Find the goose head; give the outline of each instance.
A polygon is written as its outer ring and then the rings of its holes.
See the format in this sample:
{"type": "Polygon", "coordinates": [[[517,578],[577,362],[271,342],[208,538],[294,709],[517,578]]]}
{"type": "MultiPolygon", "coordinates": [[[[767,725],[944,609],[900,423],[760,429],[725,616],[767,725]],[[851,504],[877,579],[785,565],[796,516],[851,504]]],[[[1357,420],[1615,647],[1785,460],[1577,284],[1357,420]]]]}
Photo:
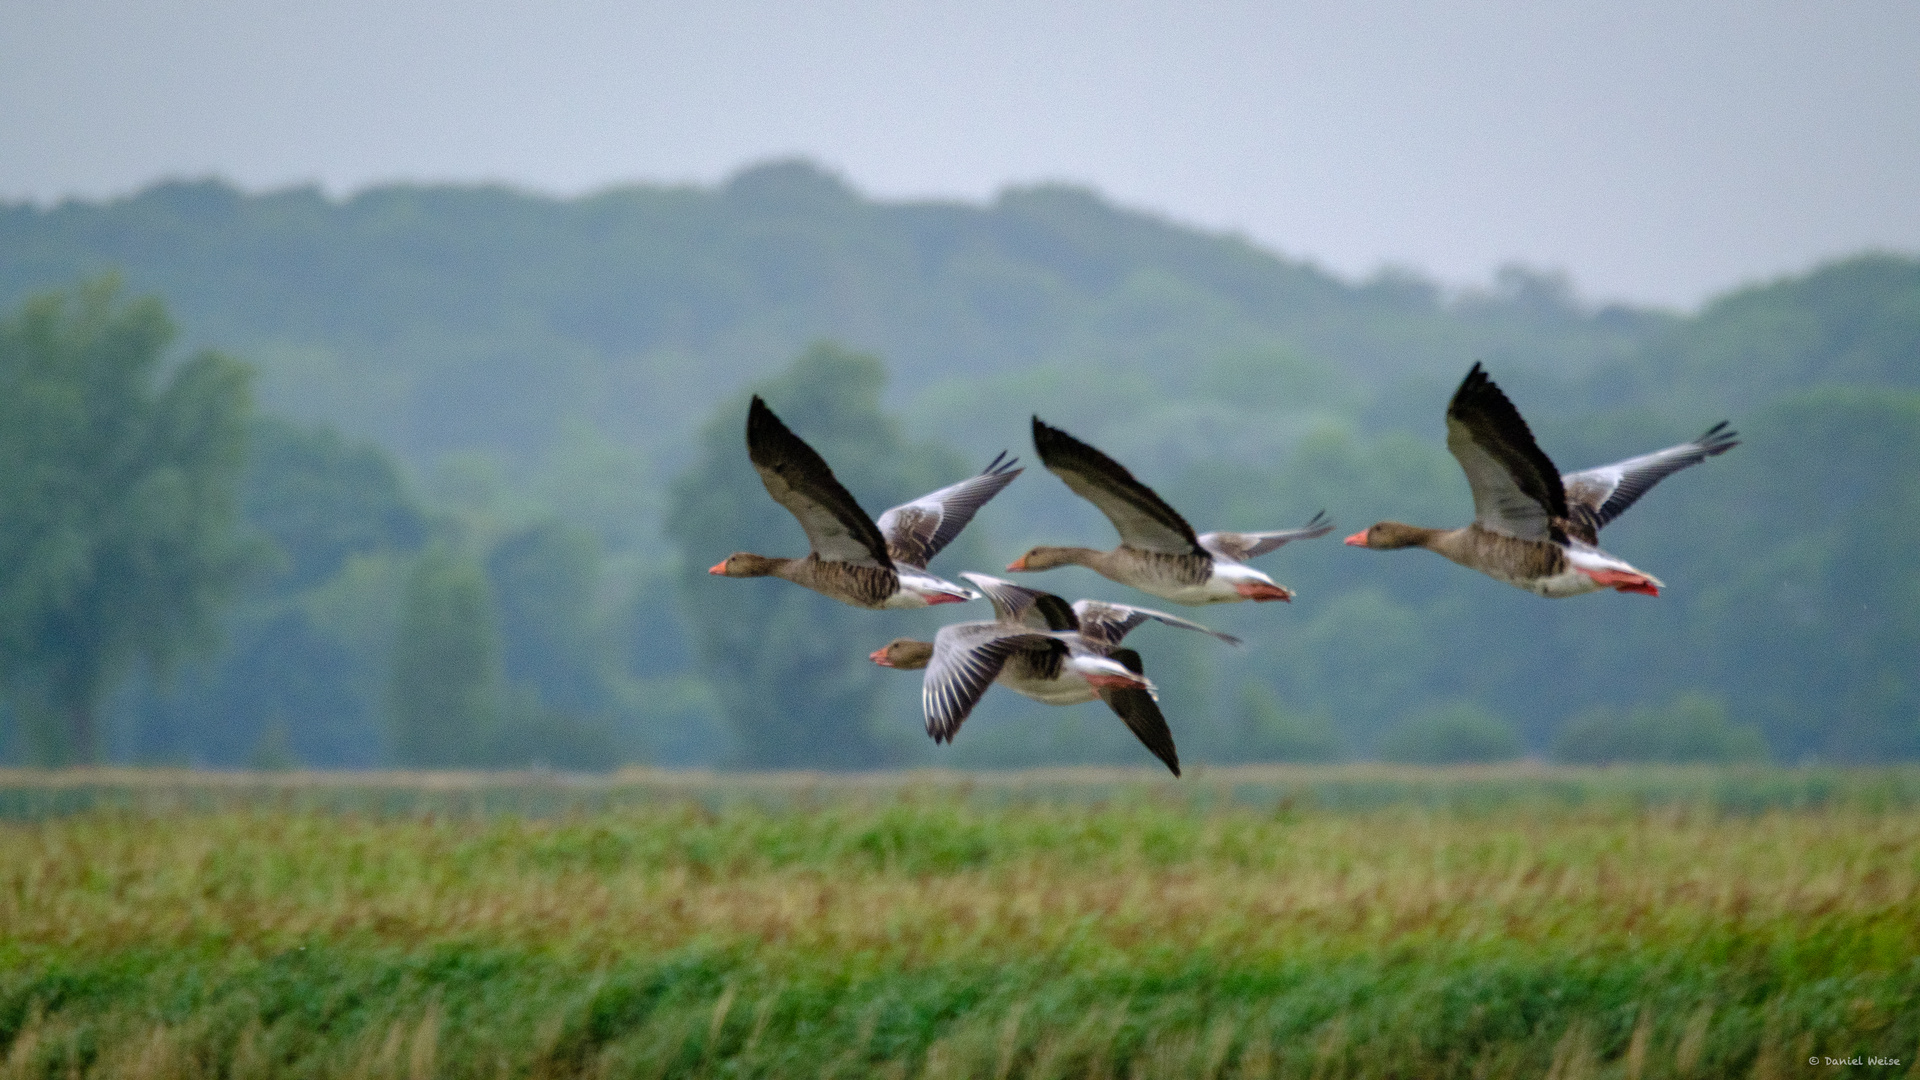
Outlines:
{"type": "Polygon", "coordinates": [[[871,653],[868,658],[877,665],[907,670],[917,670],[928,666],[934,647],[929,643],[902,637],[871,653]]]}
{"type": "Polygon", "coordinates": [[[1347,537],[1344,542],[1348,546],[1363,547],[1379,550],[1392,550],[1425,545],[1436,531],[1392,521],[1382,521],[1371,527],[1347,537]]]}
{"type": "Polygon", "coordinates": [[[1039,546],[1032,549],[1008,565],[1007,571],[1042,571],[1068,565],[1086,565],[1086,556],[1092,554],[1088,549],[1064,547],[1039,546]]]}
{"type": "Polygon", "coordinates": [[[762,577],[774,575],[778,560],[747,552],[736,552],[709,569],[708,574],[738,578],[762,577]]]}

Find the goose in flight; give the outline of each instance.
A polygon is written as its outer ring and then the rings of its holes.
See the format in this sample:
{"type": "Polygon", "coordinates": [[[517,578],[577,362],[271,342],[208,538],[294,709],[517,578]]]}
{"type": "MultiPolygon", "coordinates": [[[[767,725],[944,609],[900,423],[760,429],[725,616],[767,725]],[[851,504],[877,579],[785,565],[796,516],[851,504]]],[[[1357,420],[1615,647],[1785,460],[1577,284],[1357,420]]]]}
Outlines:
{"type": "Polygon", "coordinates": [[[926,573],[926,563],[953,540],[980,507],[1023,471],[1002,452],[982,473],[886,511],[876,524],[837,480],[820,454],[794,435],[757,394],[750,403],[746,431],[749,456],[771,497],[794,515],[810,540],[811,552],[803,558],[779,558],[738,551],[708,570],[710,574],[741,578],[773,576],[787,580],[853,606],[874,609],[905,609],[977,599],[976,592],[926,573]]]}
{"type": "Polygon", "coordinates": [[[1011,571],[1040,571],[1066,565],[1082,565],[1108,578],[1172,602],[1192,606],[1224,602],[1290,600],[1295,593],[1244,562],[1293,541],[1318,537],[1333,529],[1322,511],[1300,529],[1253,533],[1213,532],[1198,534],[1178,512],[1112,458],[1035,416],[1032,421],[1034,445],[1044,465],[1079,495],[1097,506],[1118,531],[1122,543],[1111,552],[1079,547],[1036,546],[1007,567],[1011,571]]]}
{"type": "Polygon", "coordinates": [[[1142,608],[1082,599],[1069,606],[1062,598],[985,575],[964,573],[995,606],[995,620],[943,626],[932,643],[902,638],[874,651],[869,658],[879,666],[926,671],[923,681],[923,709],[929,734],[938,742],[950,742],[989,684],[996,682],[1046,705],[1068,705],[1102,699],[1148,749],[1178,777],[1180,770],[1174,742],[1137,652],[1119,645],[1128,632],[1149,620],[1205,633],[1235,645],[1240,640],[1172,615],[1142,608]]]}
{"type": "Polygon", "coordinates": [[[1468,477],[1476,519],[1466,527],[1442,530],[1384,521],[1346,538],[1346,545],[1387,550],[1421,546],[1472,569],[1547,598],[1574,596],[1606,588],[1657,596],[1664,583],[1597,547],[1598,532],[1665,477],[1738,446],[1737,434],[1723,420],[1692,441],[1601,467],[1562,475],[1539,447],[1516,408],[1476,362],[1453,397],[1447,411],[1448,447],[1468,477]]]}

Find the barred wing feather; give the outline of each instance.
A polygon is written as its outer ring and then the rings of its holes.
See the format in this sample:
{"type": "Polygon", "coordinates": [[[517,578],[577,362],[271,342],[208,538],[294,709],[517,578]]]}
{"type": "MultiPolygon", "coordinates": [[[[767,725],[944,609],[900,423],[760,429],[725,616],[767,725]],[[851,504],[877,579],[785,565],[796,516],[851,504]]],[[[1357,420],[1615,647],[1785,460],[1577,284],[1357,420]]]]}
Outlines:
{"type": "Polygon", "coordinates": [[[1066,651],[1066,643],[1045,634],[1021,632],[996,623],[977,622],[948,625],[937,632],[932,653],[923,680],[923,708],[927,732],[937,742],[949,742],[1011,656],[1019,650],[1033,648],[1066,651]]]}
{"type": "Polygon", "coordinates": [[[1565,475],[1562,479],[1567,501],[1577,515],[1595,533],[1620,515],[1656,484],[1671,475],[1739,445],[1737,434],[1723,420],[1692,441],[1615,463],[1565,475]]]}
{"type": "Polygon", "coordinates": [[[795,434],[755,394],[750,405],[747,426],[749,456],[770,496],[793,514],[808,537],[812,550],[821,560],[893,570],[893,564],[880,530],[836,478],[822,457],[795,434]]]}
{"type": "Polygon", "coordinates": [[[1229,644],[1240,645],[1242,640],[1235,636],[1215,631],[1200,624],[1156,610],[1084,599],[1073,603],[1072,610],[1078,620],[1081,636],[1090,642],[1111,647],[1116,645],[1132,630],[1148,621],[1157,621],[1170,626],[1205,633],[1229,644]]]}
{"type": "Polygon", "coordinates": [[[980,474],[888,510],[878,518],[877,528],[886,540],[891,556],[897,561],[923,568],[961,532],[981,506],[1001,491],[1024,470],[1015,467],[1018,458],[1009,458],[1003,450],[980,474]]]}
{"type": "Polygon", "coordinates": [[[1292,541],[1316,538],[1330,532],[1333,526],[1322,509],[1306,525],[1298,529],[1248,533],[1218,531],[1201,534],[1196,538],[1199,545],[1216,556],[1239,562],[1268,553],[1292,541]]]}
{"type": "Polygon", "coordinates": [[[1076,493],[1094,504],[1113,524],[1125,545],[1147,551],[1178,555],[1197,554],[1205,555],[1190,524],[1173,508],[1116,461],[1060,429],[1047,425],[1036,416],[1033,420],[1033,438],[1042,462],[1076,493]]]}
{"type": "Polygon", "coordinates": [[[1540,448],[1517,410],[1476,362],[1450,402],[1446,418],[1448,430],[1447,446],[1467,476],[1475,505],[1476,523],[1490,531],[1525,540],[1562,540],[1558,523],[1567,517],[1565,493],[1556,468],[1540,448]]]}

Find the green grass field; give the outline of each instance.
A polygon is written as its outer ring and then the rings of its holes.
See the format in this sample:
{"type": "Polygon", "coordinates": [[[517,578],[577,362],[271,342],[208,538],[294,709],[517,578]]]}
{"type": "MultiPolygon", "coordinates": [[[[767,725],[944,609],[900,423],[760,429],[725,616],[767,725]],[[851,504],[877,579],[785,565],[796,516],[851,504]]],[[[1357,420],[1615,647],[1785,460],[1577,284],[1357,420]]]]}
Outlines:
{"type": "Polygon", "coordinates": [[[246,776],[111,772],[0,776],[0,1076],[225,1077],[1445,1077],[1920,1076],[1920,773],[1908,771],[1555,770],[1228,769],[1174,781],[1112,770],[848,777],[246,776]],[[1899,1066],[1810,1066],[1808,1057],[1899,1058],[1899,1066]]]}

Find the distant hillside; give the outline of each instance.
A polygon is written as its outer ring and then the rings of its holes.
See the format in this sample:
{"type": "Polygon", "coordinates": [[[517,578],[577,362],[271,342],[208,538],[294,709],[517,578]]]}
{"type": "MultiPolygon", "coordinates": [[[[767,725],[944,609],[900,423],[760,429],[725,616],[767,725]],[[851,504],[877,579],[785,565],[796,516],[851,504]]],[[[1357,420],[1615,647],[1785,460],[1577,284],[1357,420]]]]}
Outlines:
{"type": "MultiPolygon", "coordinates": [[[[1193,762],[1375,754],[1437,724],[1509,725],[1531,753],[1549,753],[1563,733],[1678,729],[1764,741],[1778,760],[1920,757],[1920,570],[1909,556],[1920,508],[1920,259],[1869,253],[1733,292],[1690,314],[1583,306],[1559,277],[1510,268],[1483,291],[1450,294],[1409,273],[1351,283],[1231,237],[1201,232],[1058,186],[1008,191],[988,205],[874,202],[804,162],[753,168],[712,189],[633,186],[568,201],[492,187],[389,187],[334,201],[305,188],[250,196],[217,182],[163,184],[114,203],[0,207],[0,306],[107,271],[167,301],[191,344],[217,345],[259,366],[268,410],[335,426],[376,445],[277,420],[260,425],[248,514],[287,556],[286,571],[241,606],[227,650],[165,687],[134,687],[123,704],[124,756],[160,760],[379,763],[399,599],[428,551],[454,551],[493,597],[500,644],[501,710],[522,732],[492,750],[497,761],[717,763],[737,754],[751,723],[723,717],[713,687],[727,678],[694,650],[685,606],[763,599],[778,583],[714,580],[700,572],[740,543],[803,551],[800,530],[760,495],[737,439],[747,389],[761,387],[874,509],[1011,449],[1031,466],[933,569],[995,571],[1031,543],[1112,543],[1109,525],[1030,459],[1027,416],[1037,412],[1117,456],[1203,528],[1284,528],[1326,508],[1343,531],[1266,556],[1261,565],[1300,593],[1295,603],[1207,609],[1204,621],[1246,638],[1245,648],[1146,627],[1140,641],[1183,752],[1193,762]],[[1677,443],[1726,418],[1745,440],[1734,452],[1664,482],[1604,535],[1606,548],[1668,582],[1663,596],[1542,601],[1424,554],[1354,551],[1337,538],[1382,518],[1451,526],[1471,516],[1465,479],[1444,448],[1443,403],[1472,361],[1484,360],[1556,463],[1580,469],[1677,443]],[[822,339],[880,359],[842,358],[867,412],[834,435],[836,387],[798,386],[794,358],[822,339]],[[725,486],[762,516],[692,532],[668,520],[725,486]],[[918,471],[851,450],[892,424],[918,471]]],[[[800,616],[826,660],[767,639],[764,668],[884,682],[863,722],[898,760],[984,764],[1133,759],[1132,739],[1098,710],[1050,710],[991,693],[957,745],[937,750],[920,735],[913,679],[885,677],[861,658],[896,633],[932,634],[942,610],[855,619],[860,642],[800,616]]],[[[1070,597],[1140,598],[1080,570],[1033,579],[1070,597]]]]}
{"type": "Polygon", "coordinates": [[[133,290],[163,295],[193,342],[215,344],[259,364],[269,405],[371,436],[421,465],[447,450],[488,446],[515,457],[540,452],[568,420],[582,420],[671,464],[695,417],[745,380],[782,366],[810,341],[826,338],[885,357],[898,395],[955,379],[1088,368],[1186,394],[1194,375],[1228,356],[1299,352],[1343,381],[1371,386],[1413,371],[1447,376],[1472,356],[1578,369],[1632,354],[1669,320],[1643,311],[1582,312],[1555,279],[1511,271],[1491,293],[1448,302],[1432,284],[1403,273],[1353,285],[1250,244],[1113,206],[1088,191],[1054,186],[1007,191],[990,205],[873,202],[812,165],[794,162],[751,168],[715,189],[634,186],[567,201],[496,187],[384,187],[335,202],[312,188],[248,195],[218,181],[162,183],[118,202],[0,207],[0,304],[112,270],[133,290]]]}

